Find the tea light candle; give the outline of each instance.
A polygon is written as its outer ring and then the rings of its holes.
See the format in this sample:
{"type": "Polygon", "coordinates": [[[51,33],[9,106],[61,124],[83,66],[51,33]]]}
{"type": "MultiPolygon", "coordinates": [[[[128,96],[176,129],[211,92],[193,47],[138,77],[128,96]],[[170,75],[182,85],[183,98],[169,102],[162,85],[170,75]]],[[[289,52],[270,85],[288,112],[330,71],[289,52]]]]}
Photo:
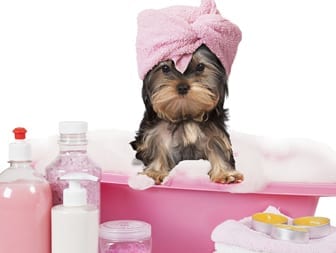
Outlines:
{"type": "Polygon", "coordinates": [[[307,217],[303,217],[297,218],[293,220],[293,224],[300,227],[308,229],[310,238],[320,238],[326,236],[330,233],[330,219],[324,217],[320,217],[308,216],[307,217]]]}
{"type": "Polygon", "coordinates": [[[285,224],[276,224],[272,226],[271,234],[270,234],[272,238],[282,240],[287,240],[299,243],[307,243],[309,240],[309,233],[308,229],[301,227],[294,226],[285,224]]]}
{"type": "Polygon", "coordinates": [[[257,213],[252,216],[252,227],[254,230],[268,234],[270,234],[272,230],[272,226],[276,224],[286,224],[288,223],[288,219],[284,216],[276,214],[270,213],[257,213]]]}

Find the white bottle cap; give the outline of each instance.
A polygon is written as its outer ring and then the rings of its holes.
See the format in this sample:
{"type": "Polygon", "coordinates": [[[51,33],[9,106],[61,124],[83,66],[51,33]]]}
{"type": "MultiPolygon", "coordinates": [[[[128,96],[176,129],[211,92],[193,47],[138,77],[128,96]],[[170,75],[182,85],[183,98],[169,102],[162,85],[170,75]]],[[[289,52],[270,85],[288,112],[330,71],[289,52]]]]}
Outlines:
{"type": "Polygon", "coordinates": [[[25,128],[18,127],[13,130],[13,132],[15,136],[15,142],[9,144],[9,161],[14,161],[19,162],[30,161],[32,160],[32,156],[31,145],[25,141],[25,136],[26,132],[27,132],[25,128]]]}
{"type": "Polygon", "coordinates": [[[62,134],[82,134],[87,132],[88,128],[88,123],[83,121],[64,121],[59,123],[59,133],[62,134]]]}
{"type": "Polygon", "coordinates": [[[70,173],[65,175],[60,178],[61,180],[65,180],[69,182],[69,187],[63,190],[63,206],[72,207],[80,206],[84,206],[87,205],[87,193],[86,189],[81,186],[80,182],[84,180],[95,181],[99,180],[98,179],[98,178],[89,174],[85,173],[70,173]]]}

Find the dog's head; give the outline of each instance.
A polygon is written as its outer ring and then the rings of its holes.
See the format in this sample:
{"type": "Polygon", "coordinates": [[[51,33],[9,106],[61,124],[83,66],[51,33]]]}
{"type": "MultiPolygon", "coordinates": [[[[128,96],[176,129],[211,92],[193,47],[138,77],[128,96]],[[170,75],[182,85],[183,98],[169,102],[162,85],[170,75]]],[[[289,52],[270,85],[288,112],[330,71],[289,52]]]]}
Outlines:
{"type": "Polygon", "coordinates": [[[160,118],[173,123],[177,123],[186,120],[192,120],[201,122],[207,119],[209,113],[215,110],[223,111],[224,99],[228,93],[227,78],[224,68],[216,56],[203,44],[195,51],[191,60],[186,70],[183,74],[175,69],[174,62],[170,60],[161,62],[155,66],[152,70],[148,72],[144,80],[142,94],[147,111],[154,113],[160,118]]]}

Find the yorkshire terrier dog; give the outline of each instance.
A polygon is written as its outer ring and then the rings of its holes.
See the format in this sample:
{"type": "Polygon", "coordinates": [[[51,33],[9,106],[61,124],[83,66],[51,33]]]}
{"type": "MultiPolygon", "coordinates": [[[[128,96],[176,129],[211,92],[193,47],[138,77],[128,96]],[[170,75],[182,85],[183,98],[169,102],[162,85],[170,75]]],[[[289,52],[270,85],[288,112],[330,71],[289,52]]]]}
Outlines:
{"type": "Polygon", "coordinates": [[[227,109],[223,109],[225,98],[228,94],[227,76],[224,68],[219,60],[205,45],[201,45],[194,53],[186,70],[183,74],[177,71],[172,60],[160,62],[146,75],[143,82],[142,95],[146,109],[134,142],[130,143],[136,153],[136,158],[142,161],[146,167],[142,173],[153,178],[156,184],[160,184],[172,168],[183,160],[193,160],[202,159],[209,160],[211,167],[209,174],[211,181],[221,183],[240,183],[243,179],[243,175],[235,170],[235,164],[229,135],[226,129],[227,109]]]}

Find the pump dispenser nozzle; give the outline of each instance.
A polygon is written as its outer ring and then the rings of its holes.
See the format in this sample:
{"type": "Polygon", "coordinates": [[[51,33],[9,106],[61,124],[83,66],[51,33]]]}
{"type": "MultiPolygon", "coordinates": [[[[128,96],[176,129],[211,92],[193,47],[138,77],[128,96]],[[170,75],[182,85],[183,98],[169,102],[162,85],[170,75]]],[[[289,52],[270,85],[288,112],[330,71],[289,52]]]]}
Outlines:
{"type": "Polygon", "coordinates": [[[63,190],[63,205],[66,206],[83,206],[87,205],[87,192],[85,188],[81,187],[81,186],[80,182],[84,180],[85,181],[96,181],[99,179],[98,178],[92,175],[85,173],[69,173],[59,178],[62,180],[68,181],[69,185],[69,187],[63,190]]]}

